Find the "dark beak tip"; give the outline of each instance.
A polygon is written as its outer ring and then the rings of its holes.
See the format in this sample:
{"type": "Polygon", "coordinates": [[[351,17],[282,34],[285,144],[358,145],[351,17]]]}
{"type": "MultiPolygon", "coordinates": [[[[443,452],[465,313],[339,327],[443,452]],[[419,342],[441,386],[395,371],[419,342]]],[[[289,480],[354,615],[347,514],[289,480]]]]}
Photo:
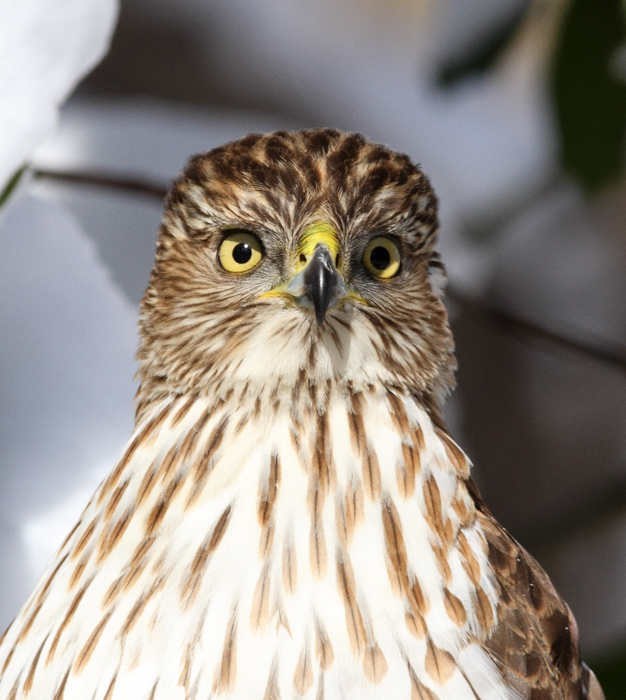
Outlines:
{"type": "Polygon", "coordinates": [[[327,248],[319,246],[315,251],[305,273],[304,280],[304,289],[313,303],[317,323],[320,327],[325,319],[328,308],[338,286],[339,277],[330,253],[327,248]]]}

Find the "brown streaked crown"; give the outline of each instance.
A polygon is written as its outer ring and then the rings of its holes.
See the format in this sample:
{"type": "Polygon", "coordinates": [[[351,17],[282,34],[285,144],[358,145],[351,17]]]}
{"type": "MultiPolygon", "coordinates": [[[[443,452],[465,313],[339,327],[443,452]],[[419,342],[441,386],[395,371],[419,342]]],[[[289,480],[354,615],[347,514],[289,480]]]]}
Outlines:
{"type": "Polygon", "coordinates": [[[356,134],[345,134],[332,129],[250,135],[193,158],[168,195],[163,223],[159,233],[155,267],[141,307],[139,361],[139,408],[164,393],[228,392],[235,389],[277,392],[298,382],[334,382],[358,388],[369,385],[403,386],[415,392],[440,398],[451,387],[454,365],[452,341],[442,300],[429,281],[429,272],[440,267],[434,245],[438,229],[437,200],[427,178],[409,158],[356,134]],[[366,300],[367,305],[353,303],[330,311],[323,325],[318,328],[313,315],[277,299],[259,299],[262,294],[289,279],[300,236],[306,227],[321,220],[336,229],[341,247],[338,267],[346,282],[366,300]],[[252,231],[261,241],[265,256],[258,268],[246,275],[230,275],[218,265],[217,250],[228,230],[252,231]],[[363,254],[370,240],[381,235],[393,236],[400,244],[402,255],[400,274],[389,280],[375,280],[363,266],[363,254]]]}

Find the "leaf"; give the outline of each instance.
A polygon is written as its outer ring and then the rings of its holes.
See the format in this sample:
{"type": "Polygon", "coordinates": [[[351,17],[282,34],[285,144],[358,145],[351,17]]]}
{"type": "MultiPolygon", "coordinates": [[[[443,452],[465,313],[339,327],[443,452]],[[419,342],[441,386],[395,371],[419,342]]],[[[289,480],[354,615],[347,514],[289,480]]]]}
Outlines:
{"type": "Polygon", "coordinates": [[[528,2],[523,2],[515,7],[513,12],[501,23],[480,43],[461,56],[450,60],[442,66],[438,72],[436,80],[439,87],[452,88],[458,83],[470,77],[489,71],[495,64],[510,42],[528,11],[528,2]]]}
{"type": "Polygon", "coordinates": [[[615,68],[618,52],[626,37],[623,0],[573,0],[565,14],[558,39],[552,74],[552,85],[561,135],[562,164],[567,171],[580,181],[589,193],[593,193],[621,175],[624,169],[624,151],[626,131],[626,83],[615,68]]]}
{"type": "Polygon", "coordinates": [[[4,205],[17,186],[21,178],[27,167],[27,165],[24,165],[14,173],[14,174],[10,179],[4,189],[0,194],[0,208],[4,205]]]}

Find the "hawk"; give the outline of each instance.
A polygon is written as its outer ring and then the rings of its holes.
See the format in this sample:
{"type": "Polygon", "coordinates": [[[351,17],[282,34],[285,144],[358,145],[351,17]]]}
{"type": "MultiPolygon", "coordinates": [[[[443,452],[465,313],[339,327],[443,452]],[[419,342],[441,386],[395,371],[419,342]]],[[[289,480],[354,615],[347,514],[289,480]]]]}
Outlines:
{"type": "Polygon", "coordinates": [[[443,269],[434,247],[438,227],[437,200],[425,175],[406,157],[356,135],[326,129],[251,135],[194,158],[168,195],[152,276],[141,306],[136,428],[121,459],[100,487],[0,644],[0,700],[289,700],[601,700],[603,694],[595,677],[581,660],[576,621],[539,565],[491,516],[471,479],[468,459],[446,431],[441,406],[454,381],[453,342],[441,296],[443,269]]]}

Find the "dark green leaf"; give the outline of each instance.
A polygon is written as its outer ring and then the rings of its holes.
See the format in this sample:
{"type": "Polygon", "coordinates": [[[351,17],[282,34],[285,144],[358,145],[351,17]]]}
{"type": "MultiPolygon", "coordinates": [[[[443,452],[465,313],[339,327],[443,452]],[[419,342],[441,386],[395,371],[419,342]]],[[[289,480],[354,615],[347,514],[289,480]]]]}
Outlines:
{"type": "Polygon", "coordinates": [[[624,152],[626,129],[626,84],[622,82],[614,67],[617,51],[626,39],[622,0],[573,0],[566,13],[561,27],[553,69],[553,88],[561,134],[562,160],[565,169],[580,181],[588,192],[593,192],[620,176],[624,169],[624,152]]]}
{"type": "Polygon", "coordinates": [[[16,187],[20,180],[27,166],[24,165],[13,175],[7,184],[4,189],[0,194],[0,207],[2,207],[8,199],[16,187]]]}
{"type": "Polygon", "coordinates": [[[525,16],[528,9],[528,2],[521,2],[504,22],[500,24],[479,44],[458,58],[450,60],[440,68],[436,79],[438,86],[449,88],[471,76],[486,72],[494,65],[515,34],[521,21],[525,16]]]}

